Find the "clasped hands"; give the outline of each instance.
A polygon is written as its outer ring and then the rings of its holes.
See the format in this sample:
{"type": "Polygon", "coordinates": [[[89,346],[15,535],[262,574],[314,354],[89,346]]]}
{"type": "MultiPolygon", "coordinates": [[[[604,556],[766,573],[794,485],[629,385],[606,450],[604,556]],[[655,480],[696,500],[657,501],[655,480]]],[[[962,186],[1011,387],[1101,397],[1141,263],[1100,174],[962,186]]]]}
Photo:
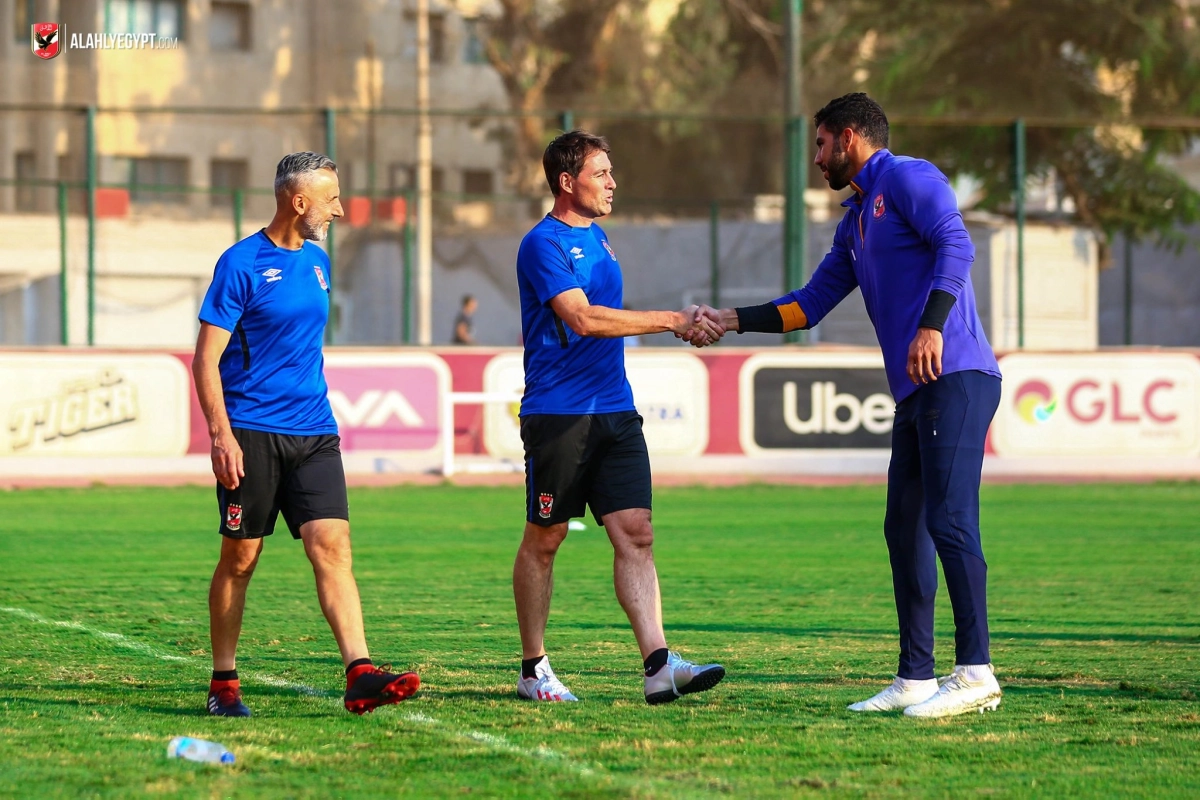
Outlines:
{"type": "Polygon", "coordinates": [[[696,347],[703,347],[716,343],[726,333],[727,329],[721,321],[721,317],[719,311],[706,305],[691,305],[678,312],[679,321],[673,330],[676,337],[696,347]]]}

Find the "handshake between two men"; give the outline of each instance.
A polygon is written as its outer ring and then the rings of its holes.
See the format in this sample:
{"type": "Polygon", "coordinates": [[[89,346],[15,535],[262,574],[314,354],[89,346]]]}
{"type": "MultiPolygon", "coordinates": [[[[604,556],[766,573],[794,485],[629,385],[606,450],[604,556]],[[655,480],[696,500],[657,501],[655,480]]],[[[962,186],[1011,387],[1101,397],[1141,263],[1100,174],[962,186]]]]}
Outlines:
{"type": "Polygon", "coordinates": [[[714,344],[721,339],[724,334],[730,331],[738,332],[738,316],[735,308],[717,309],[702,304],[689,306],[677,312],[678,324],[672,329],[676,337],[697,347],[702,347],[714,344]]]}

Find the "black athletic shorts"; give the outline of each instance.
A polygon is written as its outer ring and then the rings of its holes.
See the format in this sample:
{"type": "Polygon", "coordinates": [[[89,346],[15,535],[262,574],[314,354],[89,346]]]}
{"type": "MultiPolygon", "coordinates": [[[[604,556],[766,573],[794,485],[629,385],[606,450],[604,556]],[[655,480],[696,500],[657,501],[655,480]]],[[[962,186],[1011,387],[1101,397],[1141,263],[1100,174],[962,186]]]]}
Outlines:
{"type": "Polygon", "coordinates": [[[521,418],[521,433],[525,454],[527,502],[527,520],[540,526],[552,526],[583,515],[587,505],[599,525],[605,514],[632,508],[651,508],[652,488],[650,465],[640,417],[636,411],[590,415],[531,415],[521,418]]]}
{"type": "Polygon", "coordinates": [[[244,474],[237,489],[228,490],[218,482],[216,489],[221,518],[220,532],[227,537],[241,539],[261,538],[272,534],[278,514],[282,512],[293,538],[299,539],[301,525],[316,519],[349,519],[346,485],[340,450],[340,437],[335,434],[306,436],[286,435],[233,427],[233,433],[243,451],[244,474]]]}

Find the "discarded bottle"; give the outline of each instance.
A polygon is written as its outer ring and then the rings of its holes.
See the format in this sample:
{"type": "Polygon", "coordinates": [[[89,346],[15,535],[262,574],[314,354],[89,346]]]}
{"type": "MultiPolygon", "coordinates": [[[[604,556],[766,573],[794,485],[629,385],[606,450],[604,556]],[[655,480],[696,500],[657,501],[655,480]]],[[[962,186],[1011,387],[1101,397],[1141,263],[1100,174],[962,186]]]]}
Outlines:
{"type": "Polygon", "coordinates": [[[167,754],[169,758],[181,758],[197,762],[210,763],[233,764],[236,756],[222,745],[210,741],[188,737],[175,737],[168,743],[167,754]]]}

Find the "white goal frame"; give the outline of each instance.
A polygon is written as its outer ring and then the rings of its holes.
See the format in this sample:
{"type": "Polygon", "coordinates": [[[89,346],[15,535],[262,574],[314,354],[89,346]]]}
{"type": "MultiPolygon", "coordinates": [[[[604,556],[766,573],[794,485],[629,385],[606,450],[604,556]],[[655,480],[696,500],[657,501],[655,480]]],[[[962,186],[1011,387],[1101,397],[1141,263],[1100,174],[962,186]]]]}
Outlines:
{"type": "Polygon", "coordinates": [[[443,477],[452,477],[456,472],[481,473],[515,473],[524,471],[524,464],[506,461],[463,464],[460,469],[455,466],[455,440],[454,410],[457,405],[484,405],[494,403],[502,403],[507,404],[521,401],[523,395],[509,392],[448,392],[443,394],[441,403],[442,473],[443,477]]]}

